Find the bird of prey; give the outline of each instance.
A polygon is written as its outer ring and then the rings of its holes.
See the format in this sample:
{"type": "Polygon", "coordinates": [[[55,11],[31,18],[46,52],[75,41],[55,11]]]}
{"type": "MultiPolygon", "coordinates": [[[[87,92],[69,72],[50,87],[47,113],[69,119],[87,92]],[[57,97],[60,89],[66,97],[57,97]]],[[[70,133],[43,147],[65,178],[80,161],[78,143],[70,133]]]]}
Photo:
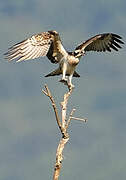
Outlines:
{"type": "Polygon", "coordinates": [[[9,48],[8,52],[4,54],[6,59],[8,59],[8,61],[16,60],[18,62],[37,58],[43,56],[47,56],[47,57],[52,63],[59,64],[58,68],[52,72],[45,76],[46,77],[58,75],[62,74],[62,77],[60,81],[67,84],[69,88],[73,88],[74,86],[72,83],[72,77],[80,77],[80,76],[75,70],[76,67],[79,62],[81,57],[84,56],[87,51],[92,51],[103,52],[107,51],[111,52],[112,49],[116,51],[120,48],[121,48],[120,44],[124,44],[121,37],[119,35],[112,33],[107,33],[99,34],[83,42],[79,45],[71,52],[66,51],[62,44],[60,37],[58,32],[57,32],[53,30],[51,31],[44,32],[37,34],[36,34],[27,39],[23,40],[23,41],[16,44],[9,48]]]}

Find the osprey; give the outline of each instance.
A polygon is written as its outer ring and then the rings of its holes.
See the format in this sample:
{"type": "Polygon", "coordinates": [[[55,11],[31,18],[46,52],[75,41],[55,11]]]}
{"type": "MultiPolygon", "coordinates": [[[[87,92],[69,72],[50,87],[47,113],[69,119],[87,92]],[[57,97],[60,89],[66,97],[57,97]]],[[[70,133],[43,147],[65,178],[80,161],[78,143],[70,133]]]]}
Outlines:
{"type": "Polygon", "coordinates": [[[107,33],[99,34],[91,38],[77,46],[73,52],[70,52],[66,51],[62,44],[59,34],[55,31],[46,31],[48,32],[44,32],[37,34],[36,34],[25,40],[16,44],[9,48],[8,52],[4,54],[6,59],[9,61],[16,59],[17,62],[33,59],[43,56],[47,56],[49,60],[53,63],[57,64],[58,63],[59,65],[57,69],[45,76],[46,77],[58,75],[62,74],[62,79],[59,81],[62,82],[68,85],[69,89],[70,88],[74,87],[72,83],[72,77],[80,77],[80,76],[75,70],[76,67],[79,62],[81,57],[85,55],[85,52],[90,51],[104,52],[107,51],[111,52],[111,49],[117,51],[119,50],[117,49],[122,47],[118,44],[125,44],[120,40],[122,39],[119,35],[111,33],[107,33]]]}

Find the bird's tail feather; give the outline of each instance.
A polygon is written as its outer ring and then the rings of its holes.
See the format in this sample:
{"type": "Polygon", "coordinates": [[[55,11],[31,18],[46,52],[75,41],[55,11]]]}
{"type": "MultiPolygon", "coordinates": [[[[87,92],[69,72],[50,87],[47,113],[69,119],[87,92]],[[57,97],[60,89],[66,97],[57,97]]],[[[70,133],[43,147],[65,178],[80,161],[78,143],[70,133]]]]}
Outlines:
{"type": "Polygon", "coordinates": [[[45,77],[54,76],[62,74],[62,72],[60,68],[59,68],[55,70],[45,76],[45,77]]]}
{"type": "Polygon", "coordinates": [[[73,76],[74,77],[80,77],[80,76],[75,70],[73,76]]]}
{"type": "MultiPolygon", "coordinates": [[[[55,70],[45,76],[45,77],[54,76],[62,74],[62,72],[60,68],[59,68],[55,70]]],[[[80,77],[80,76],[75,70],[73,76],[74,77],[80,77]]],[[[68,76],[71,74],[66,74],[68,76]]]]}

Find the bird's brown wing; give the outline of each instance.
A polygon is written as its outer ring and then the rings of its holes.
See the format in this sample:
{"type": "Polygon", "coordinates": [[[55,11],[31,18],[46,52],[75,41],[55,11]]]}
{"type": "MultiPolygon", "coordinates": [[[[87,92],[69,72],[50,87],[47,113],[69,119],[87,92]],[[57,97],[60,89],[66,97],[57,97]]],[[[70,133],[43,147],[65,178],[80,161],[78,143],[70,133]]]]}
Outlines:
{"type": "Polygon", "coordinates": [[[52,41],[52,37],[49,32],[45,32],[41,33],[34,35],[27,39],[23,41],[16,44],[9,48],[8,52],[4,54],[6,59],[9,59],[7,60],[11,61],[15,59],[16,59],[17,62],[25,60],[33,59],[37,58],[41,56],[46,56],[51,44],[53,40],[52,41]]]}
{"type": "Polygon", "coordinates": [[[121,48],[120,44],[125,44],[121,41],[122,37],[119,36],[119,35],[111,33],[105,33],[103,34],[99,34],[89,39],[78,46],[75,51],[78,50],[87,52],[85,51],[92,51],[103,52],[107,51],[111,52],[111,48],[112,49],[116,51],[118,51],[118,48],[121,48]]]}
{"type": "Polygon", "coordinates": [[[53,43],[51,45],[49,50],[47,54],[48,59],[53,63],[59,63],[62,59],[66,59],[68,55],[67,51],[65,50],[62,44],[59,34],[55,31],[49,31],[49,32],[53,37],[53,43]]]}
{"type": "Polygon", "coordinates": [[[47,54],[48,59],[53,63],[58,63],[60,59],[57,59],[56,55],[57,56],[59,56],[60,53],[61,52],[56,49],[59,49],[55,47],[57,46],[57,38],[58,34],[55,30],[53,34],[52,32],[54,31],[47,31],[49,32],[44,32],[34,35],[27,39],[21,42],[16,44],[10,48],[9,48],[8,52],[4,54],[6,59],[8,59],[8,61],[16,60],[18,62],[25,60],[34,59],[42,56],[46,56],[47,54]],[[54,54],[54,50],[55,51],[57,50],[57,54],[56,51],[55,53],[55,57],[52,57],[52,54],[54,54]]]}

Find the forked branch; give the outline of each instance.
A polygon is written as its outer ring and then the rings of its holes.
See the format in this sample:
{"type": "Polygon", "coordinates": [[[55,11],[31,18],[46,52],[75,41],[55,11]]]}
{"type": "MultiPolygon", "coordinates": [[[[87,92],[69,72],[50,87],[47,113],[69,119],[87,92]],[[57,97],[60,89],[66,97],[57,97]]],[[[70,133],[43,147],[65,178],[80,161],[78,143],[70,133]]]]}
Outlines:
{"type": "Polygon", "coordinates": [[[70,95],[71,96],[73,89],[68,87],[69,91],[68,92],[64,94],[63,101],[61,103],[61,121],[59,116],[58,114],[58,110],[55,103],[54,98],[53,98],[49,89],[47,85],[45,85],[45,90],[42,90],[43,93],[48,97],[49,97],[50,100],[55,113],[56,121],[62,135],[62,137],[57,148],[56,155],[56,161],[54,169],[53,180],[58,180],[60,173],[63,157],[63,150],[65,146],[65,145],[68,141],[69,139],[69,135],[67,131],[69,125],[71,120],[73,119],[78,120],[85,122],[88,120],[86,119],[85,119],[73,117],[73,113],[75,112],[75,109],[72,110],[67,120],[66,116],[67,106],[70,95]]]}
{"type": "Polygon", "coordinates": [[[58,111],[54,100],[49,89],[47,85],[45,85],[45,90],[42,89],[42,92],[47,96],[50,98],[53,108],[55,113],[56,121],[60,130],[61,130],[61,126],[62,127],[58,113],[58,111]]]}

